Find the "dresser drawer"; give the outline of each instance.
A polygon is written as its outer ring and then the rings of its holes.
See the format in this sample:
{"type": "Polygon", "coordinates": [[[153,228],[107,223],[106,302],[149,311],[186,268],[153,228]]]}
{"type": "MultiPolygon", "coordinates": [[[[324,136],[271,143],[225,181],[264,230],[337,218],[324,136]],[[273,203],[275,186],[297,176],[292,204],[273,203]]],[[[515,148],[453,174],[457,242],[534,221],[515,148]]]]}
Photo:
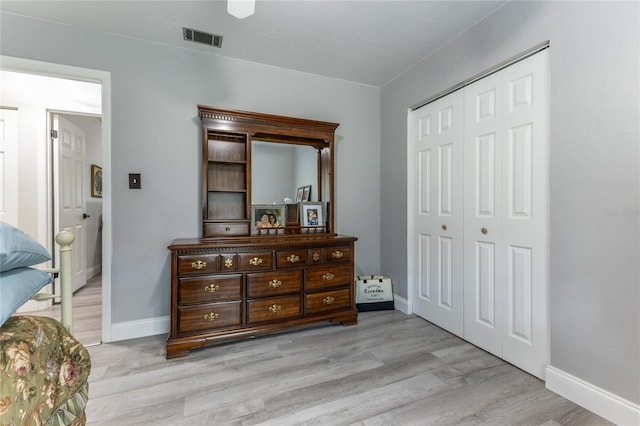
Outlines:
{"type": "Polygon", "coordinates": [[[258,298],[297,292],[299,293],[301,289],[302,277],[302,270],[290,270],[288,271],[278,271],[259,273],[253,273],[247,274],[247,298],[258,298]]]}
{"type": "Polygon", "coordinates": [[[322,262],[322,249],[318,248],[316,249],[310,249],[309,252],[309,262],[312,264],[318,264],[322,262]]]}
{"type": "Polygon", "coordinates": [[[248,318],[246,322],[251,323],[280,320],[300,316],[302,312],[299,294],[290,296],[275,297],[267,299],[257,299],[247,301],[248,318]]]}
{"type": "Polygon", "coordinates": [[[234,272],[238,270],[238,260],[236,254],[220,254],[220,272],[234,272]]]}
{"type": "Polygon", "coordinates": [[[236,327],[241,325],[242,305],[240,301],[234,302],[217,303],[193,307],[178,307],[178,333],[200,331],[230,327],[236,327]]]}
{"type": "Polygon", "coordinates": [[[301,265],[306,265],[307,261],[308,250],[299,250],[297,251],[281,251],[277,252],[277,267],[282,268],[295,267],[301,265]]]}
{"type": "Polygon", "coordinates": [[[306,295],[306,313],[308,314],[317,313],[334,310],[348,308],[351,306],[350,295],[350,289],[341,289],[332,291],[309,294],[306,295]]]}
{"type": "Polygon", "coordinates": [[[203,223],[203,238],[214,237],[239,236],[248,235],[250,234],[250,222],[242,223],[203,223]]]}
{"type": "Polygon", "coordinates": [[[352,255],[352,251],[351,247],[326,247],[325,250],[325,262],[347,262],[351,261],[352,255]]]}
{"type": "Polygon", "coordinates": [[[241,253],[237,254],[239,265],[239,270],[243,271],[262,270],[268,270],[273,269],[273,252],[269,251],[262,251],[264,252],[246,253],[241,253]]]}
{"type": "Polygon", "coordinates": [[[219,254],[197,254],[195,255],[178,255],[178,275],[207,274],[218,272],[218,264],[219,254]]]}
{"type": "Polygon", "coordinates": [[[236,300],[240,300],[242,296],[242,275],[238,274],[232,275],[223,275],[192,278],[179,278],[178,304],[183,305],[209,303],[214,302],[236,300]]]}
{"type": "Polygon", "coordinates": [[[310,268],[306,272],[306,289],[309,290],[325,288],[351,284],[351,270],[350,266],[338,266],[334,267],[324,266],[326,267],[310,268]]]}

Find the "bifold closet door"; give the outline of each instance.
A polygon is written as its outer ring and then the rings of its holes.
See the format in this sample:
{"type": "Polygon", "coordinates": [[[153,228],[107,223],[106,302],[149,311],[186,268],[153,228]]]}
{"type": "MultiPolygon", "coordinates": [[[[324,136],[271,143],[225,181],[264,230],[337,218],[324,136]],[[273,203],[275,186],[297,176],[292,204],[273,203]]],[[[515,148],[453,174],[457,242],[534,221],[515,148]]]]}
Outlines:
{"type": "Polygon", "coordinates": [[[464,163],[465,167],[464,272],[464,338],[542,379],[548,360],[548,100],[548,49],[483,79],[465,87],[464,163]]]}
{"type": "Polygon", "coordinates": [[[412,149],[410,153],[412,174],[410,201],[412,228],[412,274],[415,285],[412,299],[414,313],[459,336],[463,337],[463,196],[462,168],[463,162],[463,100],[462,91],[457,91],[413,112],[412,121],[412,149]]]}

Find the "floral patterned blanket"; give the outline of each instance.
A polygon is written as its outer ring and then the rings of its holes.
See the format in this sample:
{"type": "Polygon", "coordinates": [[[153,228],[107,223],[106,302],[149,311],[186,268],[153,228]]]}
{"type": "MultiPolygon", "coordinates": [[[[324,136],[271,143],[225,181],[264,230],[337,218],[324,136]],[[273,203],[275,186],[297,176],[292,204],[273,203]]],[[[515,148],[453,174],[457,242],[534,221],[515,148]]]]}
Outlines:
{"type": "Polygon", "coordinates": [[[15,316],[9,318],[0,328],[0,425],[82,425],[86,423],[84,411],[88,397],[88,380],[91,364],[88,351],[55,319],[35,316],[15,316]]]}

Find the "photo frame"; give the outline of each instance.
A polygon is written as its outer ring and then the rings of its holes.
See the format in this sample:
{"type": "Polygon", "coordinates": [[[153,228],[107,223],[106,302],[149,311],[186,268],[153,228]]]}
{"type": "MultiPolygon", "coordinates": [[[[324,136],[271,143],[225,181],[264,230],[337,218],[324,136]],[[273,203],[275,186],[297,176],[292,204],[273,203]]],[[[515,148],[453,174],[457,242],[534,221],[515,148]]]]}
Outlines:
{"type": "Polygon", "coordinates": [[[302,201],[303,201],[304,188],[306,187],[300,186],[302,187],[298,187],[296,194],[295,202],[298,203],[302,201]]]}
{"type": "Polygon", "coordinates": [[[92,164],[91,167],[91,197],[102,198],[103,181],[102,176],[102,167],[92,164]]]}
{"type": "Polygon", "coordinates": [[[310,201],[311,193],[311,185],[308,185],[303,187],[302,202],[306,202],[310,201]]]}
{"type": "Polygon", "coordinates": [[[300,222],[302,227],[324,227],[325,223],[324,224],[325,219],[324,204],[321,202],[301,202],[301,213],[300,222]]]}
{"type": "Polygon", "coordinates": [[[264,233],[269,234],[278,233],[278,228],[284,228],[286,219],[286,209],[284,204],[277,205],[263,204],[255,204],[251,208],[252,234],[260,234],[264,233]]]}

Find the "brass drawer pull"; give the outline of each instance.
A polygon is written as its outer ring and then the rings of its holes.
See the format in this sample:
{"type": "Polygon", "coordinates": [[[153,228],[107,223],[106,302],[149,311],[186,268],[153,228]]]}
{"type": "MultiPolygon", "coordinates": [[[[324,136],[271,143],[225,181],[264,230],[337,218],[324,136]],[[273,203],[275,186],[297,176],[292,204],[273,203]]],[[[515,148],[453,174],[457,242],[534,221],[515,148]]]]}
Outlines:
{"type": "Polygon", "coordinates": [[[226,268],[231,268],[233,265],[233,260],[229,258],[227,258],[226,260],[225,258],[224,264],[226,268]]]}
{"type": "Polygon", "coordinates": [[[328,296],[323,299],[323,303],[329,305],[334,303],[335,299],[333,297],[329,296],[328,296]]]}
{"type": "Polygon", "coordinates": [[[281,305],[274,304],[268,308],[270,313],[276,313],[280,312],[282,308],[281,305]]]}
{"type": "Polygon", "coordinates": [[[250,259],[249,263],[254,266],[257,266],[263,263],[263,259],[261,258],[255,257],[252,259],[250,259]]]}
{"type": "Polygon", "coordinates": [[[291,263],[295,263],[299,261],[300,260],[299,256],[295,255],[291,255],[287,257],[287,261],[291,263]]]}
{"type": "Polygon", "coordinates": [[[198,260],[194,262],[193,261],[191,265],[193,269],[200,270],[204,268],[206,268],[207,264],[206,262],[201,260],[198,260]]]}
{"type": "Polygon", "coordinates": [[[216,320],[219,316],[219,315],[220,314],[211,312],[212,313],[206,314],[205,314],[203,318],[208,321],[212,321],[216,320]]]}
{"type": "Polygon", "coordinates": [[[328,281],[333,279],[336,276],[330,272],[322,275],[322,280],[328,281]]]}
{"type": "Polygon", "coordinates": [[[344,255],[345,254],[341,251],[334,251],[332,254],[332,258],[337,259],[339,259],[343,257],[344,255]]]}
{"type": "Polygon", "coordinates": [[[282,281],[274,279],[275,280],[273,280],[269,282],[269,286],[273,288],[278,288],[282,285],[282,281]]]}
{"type": "Polygon", "coordinates": [[[207,286],[204,289],[206,292],[213,293],[219,290],[219,285],[211,284],[207,286]]]}

